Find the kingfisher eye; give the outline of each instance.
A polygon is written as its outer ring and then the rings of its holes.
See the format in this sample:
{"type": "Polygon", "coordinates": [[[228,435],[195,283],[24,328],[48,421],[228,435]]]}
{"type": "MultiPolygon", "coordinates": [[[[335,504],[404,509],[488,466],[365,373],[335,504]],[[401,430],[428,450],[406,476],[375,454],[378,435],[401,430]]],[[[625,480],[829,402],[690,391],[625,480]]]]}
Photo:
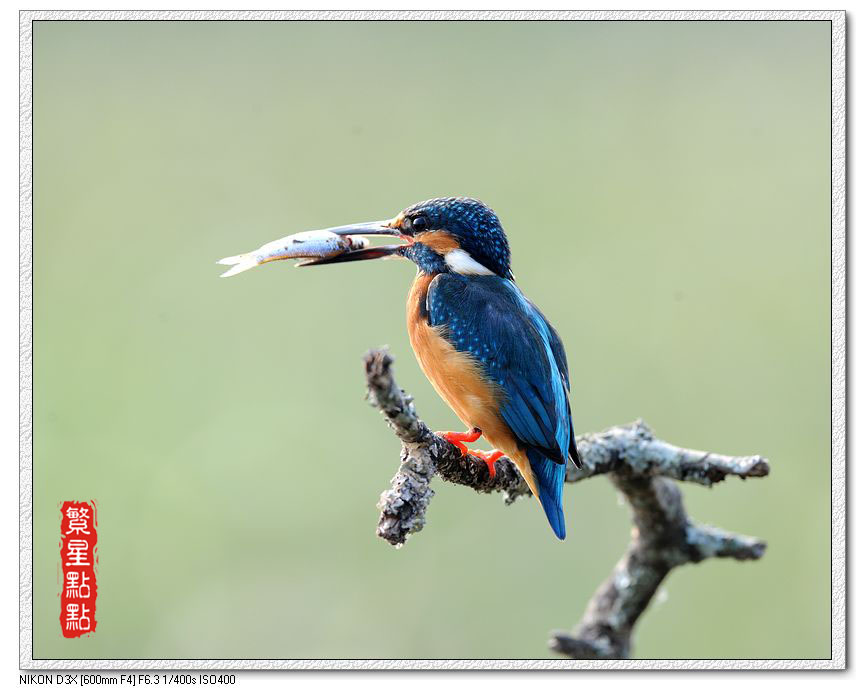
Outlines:
{"type": "Polygon", "coordinates": [[[427,228],[427,221],[426,217],[421,215],[414,218],[410,220],[410,228],[415,232],[424,232],[427,228]]]}

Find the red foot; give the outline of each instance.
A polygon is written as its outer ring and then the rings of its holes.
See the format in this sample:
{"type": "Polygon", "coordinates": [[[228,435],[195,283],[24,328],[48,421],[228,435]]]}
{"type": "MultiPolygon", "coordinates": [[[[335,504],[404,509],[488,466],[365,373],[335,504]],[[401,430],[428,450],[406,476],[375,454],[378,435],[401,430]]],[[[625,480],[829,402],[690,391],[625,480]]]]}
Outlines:
{"type": "Polygon", "coordinates": [[[469,450],[468,454],[483,460],[487,464],[489,475],[491,479],[496,476],[495,463],[498,459],[504,456],[503,451],[495,450],[487,452],[478,450],[469,450]]]}
{"type": "Polygon", "coordinates": [[[476,427],[471,430],[464,432],[440,432],[440,435],[458,448],[463,456],[468,455],[481,459],[486,463],[490,478],[494,478],[496,474],[495,463],[498,459],[504,456],[504,452],[497,450],[487,451],[473,450],[469,450],[466,446],[464,442],[475,442],[480,438],[482,431],[476,427]]]}
{"type": "Polygon", "coordinates": [[[469,451],[463,441],[474,442],[478,440],[482,434],[481,430],[476,427],[471,430],[464,432],[440,432],[440,435],[458,448],[464,457],[469,451]]]}

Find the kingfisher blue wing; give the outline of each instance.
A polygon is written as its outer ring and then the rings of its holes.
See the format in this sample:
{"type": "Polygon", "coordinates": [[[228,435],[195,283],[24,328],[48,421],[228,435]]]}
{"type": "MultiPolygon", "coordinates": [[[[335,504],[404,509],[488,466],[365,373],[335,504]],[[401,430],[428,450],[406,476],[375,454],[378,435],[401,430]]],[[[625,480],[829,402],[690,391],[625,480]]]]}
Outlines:
{"type": "Polygon", "coordinates": [[[442,335],[458,350],[472,356],[481,366],[488,379],[499,386],[504,394],[500,409],[501,416],[525,451],[537,481],[540,500],[555,532],[560,538],[564,538],[564,518],[561,505],[561,494],[567,459],[572,451],[573,437],[569,403],[567,398],[568,384],[567,366],[561,341],[540,312],[519,290],[512,281],[496,276],[465,276],[448,273],[436,276],[428,288],[426,310],[430,326],[442,326],[442,335]]]}
{"type": "MultiPolygon", "coordinates": [[[[570,391],[570,386],[568,366],[564,347],[556,330],[535,306],[535,308],[542,317],[548,328],[551,338],[551,347],[557,364],[565,385],[567,391],[570,391]]],[[[569,456],[573,461],[577,468],[581,468],[582,464],[576,446],[576,436],[574,432],[569,399],[568,402],[568,417],[570,425],[570,433],[569,456]]]]}

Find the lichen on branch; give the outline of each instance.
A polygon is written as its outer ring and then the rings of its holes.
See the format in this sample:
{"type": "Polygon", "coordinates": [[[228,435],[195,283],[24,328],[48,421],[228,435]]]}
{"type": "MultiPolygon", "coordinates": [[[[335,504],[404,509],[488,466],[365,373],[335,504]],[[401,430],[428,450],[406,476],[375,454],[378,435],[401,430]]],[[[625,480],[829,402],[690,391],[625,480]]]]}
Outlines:
{"type": "MultiPolygon", "coordinates": [[[[735,457],[677,447],[657,438],[643,421],[578,436],[577,447],[584,466],[580,469],[570,463],[565,480],[571,483],[605,474],[630,505],[634,528],[630,545],[610,575],[591,598],[583,617],[572,632],[554,631],[548,644],[552,650],[574,659],[621,659],[630,656],[632,629],[668,573],[675,567],[713,557],[758,560],[765,552],[766,542],[693,522],[687,514],[675,480],[710,486],[730,476],[744,478],[768,476],[770,464],[760,456],[735,457]]],[[[364,356],[369,402],[381,411],[402,445],[399,469],[379,501],[378,536],[397,547],[423,528],[427,509],[434,493],[430,485],[435,475],[447,482],[464,485],[482,493],[501,492],[507,504],[531,492],[511,460],[502,457],[495,463],[496,475],[491,478],[485,462],[470,456],[462,456],[456,447],[431,431],[418,416],[411,397],[397,386],[392,371],[393,359],[385,349],[375,349],[364,356]]]]}

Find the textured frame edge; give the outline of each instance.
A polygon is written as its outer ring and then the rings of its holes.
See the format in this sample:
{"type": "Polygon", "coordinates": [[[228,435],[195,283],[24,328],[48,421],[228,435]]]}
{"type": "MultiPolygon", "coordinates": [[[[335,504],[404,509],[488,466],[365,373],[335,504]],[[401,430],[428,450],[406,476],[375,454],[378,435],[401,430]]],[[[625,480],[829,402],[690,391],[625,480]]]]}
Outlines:
{"type": "Polygon", "coordinates": [[[825,670],[846,668],[846,169],[846,16],[844,11],[20,11],[19,16],[19,661],[22,670],[226,669],[237,670],[483,670],[723,670],[785,670],[798,669],[825,670]],[[147,21],[187,20],[360,20],[591,21],[705,21],[831,21],[831,156],[832,174],[831,217],[831,401],[832,488],[831,513],[831,659],[628,660],[600,661],[544,660],[297,660],[67,659],[33,659],[33,597],[32,388],[33,224],[32,21],[132,20],[147,21]]]}

